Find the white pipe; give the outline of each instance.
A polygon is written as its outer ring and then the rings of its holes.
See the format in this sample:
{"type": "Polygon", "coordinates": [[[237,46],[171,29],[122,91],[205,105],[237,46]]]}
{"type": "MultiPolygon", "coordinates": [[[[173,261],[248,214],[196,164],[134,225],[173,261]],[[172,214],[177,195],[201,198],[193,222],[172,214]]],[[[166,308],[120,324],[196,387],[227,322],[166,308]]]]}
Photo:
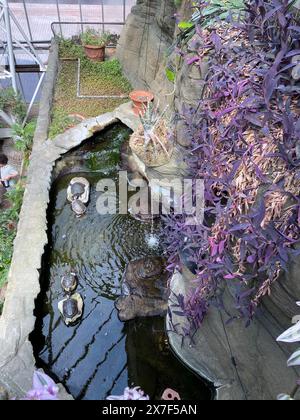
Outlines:
{"type": "Polygon", "coordinates": [[[15,62],[13,49],[12,36],[10,18],[9,13],[9,9],[8,5],[7,0],[2,0],[2,2],[4,13],[4,18],[6,27],[7,39],[8,52],[9,64],[12,81],[12,86],[16,94],[18,93],[17,87],[16,76],[15,62]]]}

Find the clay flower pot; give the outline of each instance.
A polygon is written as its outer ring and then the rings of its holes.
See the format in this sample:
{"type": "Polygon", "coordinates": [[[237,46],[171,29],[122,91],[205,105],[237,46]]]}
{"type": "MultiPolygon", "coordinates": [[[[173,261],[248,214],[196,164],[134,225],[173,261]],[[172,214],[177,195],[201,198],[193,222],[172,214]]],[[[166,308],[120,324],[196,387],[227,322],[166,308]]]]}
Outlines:
{"type": "Polygon", "coordinates": [[[145,91],[132,91],[129,96],[133,103],[133,110],[136,115],[140,115],[140,114],[144,115],[146,111],[148,104],[149,103],[153,101],[154,97],[154,96],[151,92],[145,91]]]}
{"type": "Polygon", "coordinates": [[[68,129],[69,129],[74,127],[82,122],[86,119],[83,115],[75,113],[73,114],[69,114],[68,117],[73,121],[69,124],[68,129]]]}
{"type": "Polygon", "coordinates": [[[106,50],[105,46],[99,47],[101,46],[85,45],[84,46],[84,50],[86,55],[90,60],[100,62],[104,62],[105,60],[105,50],[106,50]]]}

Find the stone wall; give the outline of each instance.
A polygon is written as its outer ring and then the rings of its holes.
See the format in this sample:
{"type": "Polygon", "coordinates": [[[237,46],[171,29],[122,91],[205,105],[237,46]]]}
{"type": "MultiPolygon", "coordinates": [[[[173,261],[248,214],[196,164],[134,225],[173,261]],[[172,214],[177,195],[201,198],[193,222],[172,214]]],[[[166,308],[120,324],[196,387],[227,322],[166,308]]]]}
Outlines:
{"type": "MultiPolygon", "coordinates": [[[[52,183],[52,175],[55,162],[68,151],[78,146],[84,141],[115,122],[120,121],[133,130],[137,128],[139,122],[137,117],[133,114],[131,104],[123,104],[113,112],[105,114],[85,121],[52,140],[47,140],[53,95],[58,65],[58,46],[54,41],[50,53],[46,78],[40,103],[40,109],[29,168],[25,193],[18,226],[18,230],[14,245],[14,253],[8,277],[8,287],[3,312],[0,318],[0,390],[3,386],[8,392],[10,397],[22,397],[32,386],[32,379],[35,366],[35,361],[30,336],[35,326],[35,300],[40,292],[40,271],[45,247],[48,242],[47,210],[49,201],[49,193],[52,183]]],[[[61,386],[60,399],[71,399],[61,386]]]]}
{"type": "Polygon", "coordinates": [[[175,12],[174,0],[137,0],[137,5],[133,7],[131,14],[127,18],[126,25],[122,32],[117,51],[118,57],[123,65],[124,70],[126,75],[136,89],[148,89],[154,91],[156,95],[164,98],[173,91],[173,83],[166,83],[165,73],[162,67],[169,49],[173,42],[173,36],[175,28],[175,21],[173,17],[175,12]]]}
{"type": "MultiPolygon", "coordinates": [[[[162,109],[168,104],[171,111],[180,113],[184,104],[196,106],[203,89],[202,79],[206,68],[201,69],[197,66],[188,66],[176,52],[175,42],[178,29],[176,25],[176,13],[183,19],[188,18],[192,12],[190,0],[183,0],[180,9],[176,10],[174,0],[138,0],[127,19],[126,24],[122,32],[117,51],[117,55],[122,64],[125,73],[135,89],[146,89],[153,92],[162,109]],[[176,70],[177,75],[175,84],[169,81],[166,76],[166,68],[170,65],[176,70]]],[[[188,143],[185,134],[182,129],[180,121],[175,121],[178,126],[176,131],[178,143],[185,147],[188,143]]]]}

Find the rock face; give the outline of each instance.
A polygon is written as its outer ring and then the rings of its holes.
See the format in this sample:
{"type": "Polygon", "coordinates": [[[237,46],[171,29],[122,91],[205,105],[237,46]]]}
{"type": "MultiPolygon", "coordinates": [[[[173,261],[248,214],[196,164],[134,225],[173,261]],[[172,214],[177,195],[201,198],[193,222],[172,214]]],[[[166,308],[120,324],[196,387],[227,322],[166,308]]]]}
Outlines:
{"type": "MultiPolygon", "coordinates": [[[[173,41],[173,36],[175,28],[175,19],[173,18],[175,11],[174,0],[137,0],[137,5],[133,7],[131,13],[127,19],[125,27],[122,32],[117,51],[117,55],[122,64],[127,77],[135,88],[145,88],[154,91],[156,95],[163,97],[168,93],[172,92],[173,88],[173,84],[167,82],[163,68],[166,53],[173,41]]],[[[173,101],[171,97],[170,103],[173,101]]]]}
{"type": "MultiPolygon", "coordinates": [[[[193,11],[190,0],[182,0],[180,10],[176,10],[174,0],[138,0],[137,5],[133,7],[122,32],[117,51],[118,58],[122,64],[125,73],[135,89],[147,89],[153,92],[162,109],[168,105],[171,112],[181,113],[184,105],[196,107],[203,92],[203,80],[206,70],[205,63],[200,67],[196,65],[188,65],[177,53],[174,47],[176,34],[175,13],[179,14],[184,19],[189,17],[193,11]],[[167,79],[166,74],[167,66],[177,71],[176,82],[175,85],[167,79]]],[[[185,147],[191,144],[183,123],[181,120],[177,121],[176,138],[178,143],[185,147]]],[[[201,40],[192,39],[193,44],[201,40]]]]}
{"type": "Polygon", "coordinates": [[[119,312],[119,316],[122,321],[127,321],[138,317],[142,317],[162,315],[166,313],[168,304],[169,291],[167,285],[168,274],[165,269],[165,261],[159,257],[146,257],[129,263],[125,272],[122,288],[123,296],[118,299],[116,303],[116,307],[119,312]]]}
{"type": "MultiPolygon", "coordinates": [[[[287,328],[291,325],[291,317],[298,313],[293,296],[299,296],[299,286],[295,281],[288,293],[283,279],[278,283],[270,299],[266,299],[255,319],[248,328],[245,328],[245,320],[237,320],[229,324],[225,323],[228,318],[224,312],[212,307],[209,311],[201,327],[193,338],[192,345],[187,339],[182,346],[182,337],[174,332],[169,334],[171,344],[176,353],[194,370],[214,384],[217,389],[217,398],[221,400],[275,400],[280,393],[290,393],[293,389],[299,375],[299,369],[287,369],[287,359],[293,350],[293,346],[276,343],[276,338],[287,328]],[[288,314],[288,307],[292,313],[288,314]]],[[[184,269],[182,273],[175,273],[171,285],[173,293],[186,295],[192,284],[193,277],[189,271],[184,269]]],[[[227,308],[233,308],[233,297],[227,289],[224,296],[224,303],[227,308]]],[[[185,320],[173,313],[172,320],[179,330],[184,326],[185,320]]],[[[175,299],[171,295],[171,301],[175,299]]]]}

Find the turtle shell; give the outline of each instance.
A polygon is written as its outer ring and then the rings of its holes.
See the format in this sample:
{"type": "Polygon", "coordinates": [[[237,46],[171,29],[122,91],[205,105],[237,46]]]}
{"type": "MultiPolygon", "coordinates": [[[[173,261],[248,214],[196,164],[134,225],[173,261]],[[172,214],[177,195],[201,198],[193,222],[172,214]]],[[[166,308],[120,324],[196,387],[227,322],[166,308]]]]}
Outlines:
{"type": "Polygon", "coordinates": [[[74,200],[72,203],[72,210],[78,215],[83,215],[86,211],[87,209],[85,205],[79,200],[74,200]]]}
{"type": "Polygon", "coordinates": [[[72,196],[81,196],[85,191],[85,185],[81,183],[77,182],[71,185],[71,192],[72,196]]]}
{"type": "Polygon", "coordinates": [[[71,319],[73,318],[79,313],[78,304],[77,300],[70,298],[68,299],[66,299],[63,303],[63,314],[65,318],[71,319]]]}
{"type": "Polygon", "coordinates": [[[78,282],[76,275],[70,273],[63,276],[61,282],[62,287],[66,292],[70,292],[75,290],[77,286],[78,282]]]}

